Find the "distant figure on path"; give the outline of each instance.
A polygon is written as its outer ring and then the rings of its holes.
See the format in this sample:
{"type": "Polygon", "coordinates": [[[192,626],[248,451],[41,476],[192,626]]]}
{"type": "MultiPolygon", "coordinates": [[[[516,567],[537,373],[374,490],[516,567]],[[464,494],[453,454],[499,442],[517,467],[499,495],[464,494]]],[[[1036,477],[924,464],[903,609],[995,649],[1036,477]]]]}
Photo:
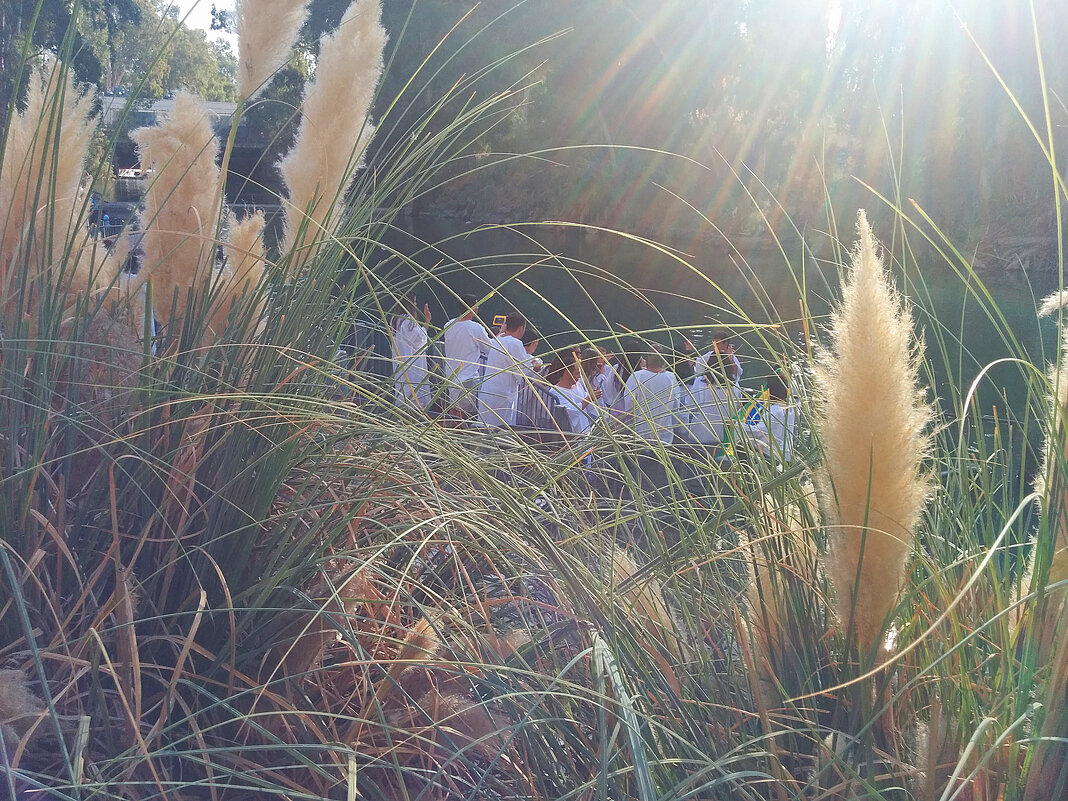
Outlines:
{"type": "Polygon", "coordinates": [[[683,387],[679,413],[679,424],[676,430],[678,439],[685,443],[712,449],[729,443],[731,433],[728,429],[734,424],[739,403],[740,392],[733,382],[726,378],[727,370],[724,364],[727,356],[719,353],[703,374],[696,377],[690,385],[683,387]]]}
{"type": "MultiPolygon", "coordinates": [[[[431,401],[433,390],[429,376],[427,352],[428,336],[426,328],[417,321],[417,304],[414,296],[407,296],[400,299],[397,312],[391,319],[391,329],[395,367],[393,375],[395,394],[398,405],[412,407],[426,412],[431,401]]],[[[431,319],[429,304],[424,304],[422,315],[423,322],[428,326],[431,319]]]]}
{"type": "Polygon", "coordinates": [[[608,361],[605,371],[607,375],[603,383],[602,390],[601,405],[611,410],[613,414],[620,415],[624,413],[625,400],[624,395],[624,387],[634,371],[640,368],[642,359],[641,353],[646,346],[636,339],[630,339],[623,342],[621,351],[608,361]]]}
{"type": "Polygon", "coordinates": [[[444,367],[449,400],[453,407],[469,417],[477,414],[477,392],[481,378],[482,358],[488,351],[488,332],[475,318],[478,311],[478,299],[473,295],[466,294],[459,297],[465,309],[459,316],[449,321],[444,328],[444,367]]]}
{"type": "Polygon", "coordinates": [[[716,364],[718,355],[723,355],[727,361],[726,368],[728,377],[738,386],[743,370],[741,363],[736,354],[727,332],[723,330],[718,330],[713,333],[712,349],[699,359],[696,365],[695,373],[699,375],[705,372],[712,365],[716,364]]]}
{"type": "Polygon", "coordinates": [[[789,405],[789,392],[785,381],[781,375],[775,373],[768,381],[769,400],[762,410],[759,422],[751,428],[751,437],[756,446],[765,456],[779,461],[783,464],[789,463],[795,435],[797,413],[795,407],[789,405]]]}
{"type": "Polygon", "coordinates": [[[545,380],[552,384],[551,391],[560,406],[565,409],[570,424],[571,434],[584,434],[588,432],[599,413],[598,407],[589,397],[586,390],[581,384],[581,365],[573,350],[563,350],[553,359],[546,371],[545,380]]]}
{"type": "Polygon", "coordinates": [[[670,445],[673,441],[680,390],[675,376],[668,368],[667,362],[659,347],[651,345],[645,357],[646,367],[633,373],[624,386],[621,419],[631,424],[638,435],[650,443],[660,442],[670,445]]]}
{"type": "Polygon", "coordinates": [[[693,343],[689,338],[684,338],[681,352],[674,354],[673,363],[671,367],[681,385],[685,384],[695,377],[697,364],[701,357],[693,343]]]}
{"type": "Polygon", "coordinates": [[[489,340],[486,357],[485,376],[479,388],[479,413],[483,423],[490,427],[513,426],[515,419],[515,402],[517,393],[529,355],[522,340],[526,330],[526,318],[518,312],[507,316],[499,334],[489,340]]]}
{"type": "Polygon", "coordinates": [[[598,404],[603,394],[604,377],[606,372],[606,362],[603,355],[597,347],[585,347],[580,354],[581,377],[580,381],[592,401],[598,404]]]}

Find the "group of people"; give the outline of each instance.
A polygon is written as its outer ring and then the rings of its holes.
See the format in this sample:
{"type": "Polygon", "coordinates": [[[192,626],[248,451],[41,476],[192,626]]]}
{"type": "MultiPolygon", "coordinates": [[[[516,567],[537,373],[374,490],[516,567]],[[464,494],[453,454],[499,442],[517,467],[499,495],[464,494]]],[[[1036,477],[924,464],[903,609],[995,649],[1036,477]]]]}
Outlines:
{"type": "Polygon", "coordinates": [[[649,444],[679,444],[721,451],[743,445],[785,463],[790,460],[797,418],[785,381],[779,373],[769,376],[760,396],[748,396],[740,384],[742,366],[726,333],[716,333],[709,351],[701,355],[689,342],[684,354],[668,356],[660,346],[635,339],[617,353],[594,347],[561,349],[544,362],[536,354],[540,338],[522,314],[512,312],[493,334],[478,321],[478,301],[474,296],[462,296],[463,312],[442,326],[441,383],[434,382],[430,366],[429,305],[418,308],[415,298],[403,298],[390,322],[394,361],[393,380],[396,403],[428,412],[437,397],[447,397],[446,408],[449,417],[485,427],[525,430],[553,429],[571,435],[584,435],[598,422],[628,428],[649,444]]]}

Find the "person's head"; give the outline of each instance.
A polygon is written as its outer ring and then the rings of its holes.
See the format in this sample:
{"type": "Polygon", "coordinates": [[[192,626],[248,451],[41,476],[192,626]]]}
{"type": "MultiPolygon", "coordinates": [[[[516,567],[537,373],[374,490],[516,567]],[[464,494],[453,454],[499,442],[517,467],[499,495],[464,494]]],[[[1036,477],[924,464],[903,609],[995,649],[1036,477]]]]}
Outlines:
{"type": "Polygon", "coordinates": [[[517,312],[513,312],[507,316],[502,327],[502,333],[506,335],[515,337],[522,340],[526,327],[526,318],[521,314],[517,312]]]}
{"type": "Polygon", "coordinates": [[[786,381],[784,377],[781,373],[776,372],[768,380],[767,386],[770,400],[781,403],[785,403],[788,401],[789,389],[786,381]]]}
{"type": "Polygon", "coordinates": [[[646,352],[644,356],[646,369],[654,372],[658,372],[667,368],[667,362],[660,347],[655,344],[648,344],[646,352]]]}
{"type": "Polygon", "coordinates": [[[545,379],[551,383],[558,385],[562,383],[572,386],[576,379],[577,368],[574,356],[574,352],[570,349],[565,349],[554,354],[545,372],[545,379]]]}
{"type": "Polygon", "coordinates": [[[531,325],[527,323],[522,334],[519,338],[522,342],[528,354],[532,354],[536,351],[540,341],[540,336],[537,330],[531,325]]]}
{"type": "Polygon", "coordinates": [[[708,365],[708,371],[714,374],[714,378],[723,378],[732,383],[738,380],[738,368],[733,358],[726,352],[719,351],[714,354],[708,365]]]}
{"type": "Polygon", "coordinates": [[[414,294],[408,294],[398,298],[394,313],[397,316],[406,315],[414,318],[417,314],[417,300],[414,294]]]}
{"type": "Polygon", "coordinates": [[[586,377],[591,379],[599,375],[604,371],[606,362],[599,349],[592,347],[586,347],[581,352],[581,364],[582,374],[586,377]]]}
{"type": "Polygon", "coordinates": [[[459,295],[459,298],[463,307],[461,318],[470,319],[474,317],[478,312],[478,302],[479,298],[474,294],[467,293],[459,295]]]}
{"type": "Polygon", "coordinates": [[[716,329],[712,335],[712,345],[714,351],[721,352],[726,351],[731,347],[730,335],[728,331],[724,329],[716,329]]]}
{"type": "Polygon", "coordinates": [[[634,338],[625,339],[621,344],[621,349],[616,358],[618,365],[618,374],[621,381],[625,382],[633,372],[639,368],[643,352],[645,348],[641,341],[634,338]]]}

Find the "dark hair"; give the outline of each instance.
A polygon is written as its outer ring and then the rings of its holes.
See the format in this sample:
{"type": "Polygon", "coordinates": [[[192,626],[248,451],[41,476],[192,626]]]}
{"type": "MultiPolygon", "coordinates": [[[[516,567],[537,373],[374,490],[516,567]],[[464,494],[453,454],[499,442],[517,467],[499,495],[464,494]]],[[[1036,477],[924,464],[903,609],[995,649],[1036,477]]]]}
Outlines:
{"type": "Polygon", "coordinates": [[[767,384],[770,399],[775,401],[787,402],[789,391],[787,383],[784,377],[781,373],[776,372],[769,377],[767,384]]]}
{"type": "Polygon", "coordinates": [[[724,376],[729,382],[734,382],[738,380],[738,368],[732,357],[728,354],[719,351],[715,351],[708,365],[708,371],[713,372],[718,376],[724,376]]]}
{"type": "Polygon", "coordinates": [[[477,295],[469,293],[464,293],[459,295],[459,299],[465,308],[465,310],[474,310],[478,305],[479,299],[477,295]]]}
{"type": "Polygon", "coordinates": [[[719,342],[728,343],[730,340],[730,332],[725,329],[715,329],[712,334],[712,343],[719,342]]]}
{"type": "Polygon", "coordinates": [[[544,376],[549,383],[556,384],[559,379],[568,368],[574,363],[571,349],[565,349],[554,354],[545,371],[544,376]]]}
{"type": "Polygon", "coordinates": [[[526,326],[521,340],[524,345],[528,345],[532,343],[540,340],[540,335],[536,328],[528,323],[526,326]]]}
{"type": "Polygon", "coordinates": [[[598,348],[594,347],[586,347],[581,350],[580,359],[580,366],[584,377],[591,377],[590,371],[594,366],[598,360],[603,360],[603,356],[598,348]]]}
{"type": "Polygon", "coordinates": [[[615,371],[623,384],[627,381],[640,362],[641,354],[645,349],[644,345],[639,339],[631,338],[620,342],[621,347],[616,356],[616,366],[615,371]]]}
{"type": "Polygon", "coordinates": [[[525,316],[517,312],[513,312],[508,314],[505,321],[505,326],[506,330],[514,331],[521,327],[526,326],[526,320],[525,316]]]}
{"type": "Polygon", "coordinates": [[[390,321],[390,328],[397,329],[404,320],[409,317],[414,320],[418,320],[418,310],[416,298],[414,294],[400,296],[397,300],[390,321]]]}

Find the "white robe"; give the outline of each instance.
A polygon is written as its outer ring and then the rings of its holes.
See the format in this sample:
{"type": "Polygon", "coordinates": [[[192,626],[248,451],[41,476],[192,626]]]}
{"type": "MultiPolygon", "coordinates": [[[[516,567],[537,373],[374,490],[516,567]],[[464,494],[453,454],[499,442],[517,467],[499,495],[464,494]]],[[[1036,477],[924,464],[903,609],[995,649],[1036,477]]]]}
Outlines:
{"type": "Polygon", "coordinates": [[[682,441],[710,445],[725,442],[724,429],[725,423],[732,424],[736,419],[740,393],[732,383],[729,387],[714,378],[709,382],[707,375],[696,377],[690,386],[683,388],[682,400],[677,431],[682,441]]]}
{"type": "Polygon", "coordinates": [[[485,425],[496,427],[515,425],[515,402],[519,386],[529,357],[521,341],[512,335],[490,337],[486,355],[485,376],[478,391],[480,417],[485,425]]]}
{"type": "Polygon", "coordinates": [[[588,394],[585,388],[580,382],[570,389],[557,385],[551,387],[551,391],[559,404],[566,409],[572,434],[584,434],[588,432],[599,413],[598,406],[589,401],[583,409],[583,401],[588,401],[588,394]]]}
{"type": "Polygon", "coordinates": [[[452,319],[445,325],[443,336],[444,358],[443,363],[450,401],[457,404],[462,398],[470,402],[473,412],[475,385],[481,373],[481,357],[486,354],[488,345],[488,334],[481,324],[473,319],[467,320],[452,319]]]}
{"type": "Polygon", "coordinates": [[[750,427],[750,434],[754,442],[764,455],[779,460],[784,464],[790,461],[796,425],[796,410],[791,406],[785,406],[776,402],[769,402],[762,411],[759,422],[750,427]]]}
{"type": "Polygon", "coordinates": [[[657,373],[643,369],[632,374],[626,383],[622,398],[622,419],[631,423],[636,433],[648,442],[659,441],[666,444],[673,443],[679,400],[679,385],[673,373],[667,369],[657,373]]]}
{"type": "Polygon", "coordinates": [[[398,405],[410,405],[423,410],[427,408],[431,399],[433,390],[429,377],[427,354],[428,335],[425,329],[409,317],[398,319],[392,331],[395,367],[393,375],[395,394],[398,405]]]}

